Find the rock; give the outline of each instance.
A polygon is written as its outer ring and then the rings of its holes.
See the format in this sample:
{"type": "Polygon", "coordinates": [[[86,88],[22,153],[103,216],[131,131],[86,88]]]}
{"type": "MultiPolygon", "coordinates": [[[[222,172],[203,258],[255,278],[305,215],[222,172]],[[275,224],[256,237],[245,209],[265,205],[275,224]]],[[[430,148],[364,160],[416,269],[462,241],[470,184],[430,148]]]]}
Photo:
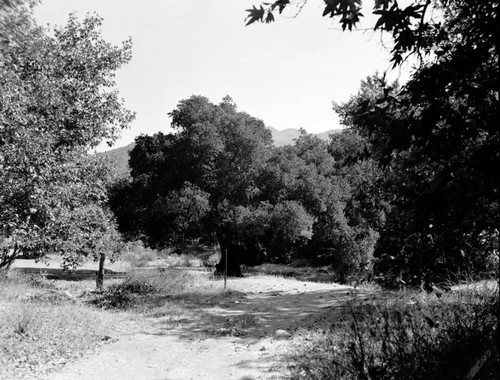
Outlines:
{"type": "Polygon", "coordinates": [[[279,339],[287,339],[291,338],[292,335],[287,331],[286,330],[278,329],[275,333],[275,337],[279,339]]]}
{"type": "Polygon", "coordinates": [[[24,302],[26,302],[31,300],[33,296],[29,293],[23,293],[25,294],[18,295],[18,297],[19,301],[24,302]]]}
{"type": "Polygon", "coordinates": [[[67,289],[64,293],[68,298],[73,299],[75,298],[67,289]]]}

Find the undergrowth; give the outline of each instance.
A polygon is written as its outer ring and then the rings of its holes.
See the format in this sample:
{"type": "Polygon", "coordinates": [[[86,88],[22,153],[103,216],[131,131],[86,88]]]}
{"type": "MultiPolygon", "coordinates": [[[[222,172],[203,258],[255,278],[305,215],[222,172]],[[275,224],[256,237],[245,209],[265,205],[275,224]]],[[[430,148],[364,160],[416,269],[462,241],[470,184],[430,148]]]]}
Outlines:
{"type": "Polygon", "coordinates": [[[334,273],[326,267],[316,268],[309,266],[296,266],[281,264],[266,263],[258,266],[243,266],[242,269],[244,273],[251,274],[256,274],[271,275],[289,278],[292,278],[303,281],[324,282],[332,282],[336,279],[334,273]]]}
{"type": "Polygon", "coordinates": [[[293,357],[294,379],[423,379],[427,380],[464,379],[482,359],[487,359],[485,364],[480,368],[474,379],[487,379],[498,378],[498,367],[496,303],[496,291],[475,289],[448,293],[439,298],[434,295],[427,296],[407,294],[387,300],[352,306],[344,319],[325,329],[304,331],[297,344],[301,346],[293,357]]]}
{"type": "Polygon", "coordinates": [[[133,309],[141,311],[145,308],[160,307],[170,300],[179,303],[188,303],[198,305],[215,305],[238,296],[235,292],[224,291],[219,281],[210,280],[203,273],[195,274],[181,269],[171,268],[160,268],[148,270],[139,270],[131,272],[123,282],[109,286],[94,298],[93,303],[98,306],[110,309],[133,309]]]}
{"type": "Polygon", "coordinates": [[[112,323],[109,317],[81,303],[73,302],[64,297],[38,297],[38,295],[51,294],[48,290],[53,290],[55,286],[51,281],[31,276],[19,276],[14,278],[0,279],[0,379],[8,379],[21,378],[44,374],[98,346],[112,328],[112,323]]]}

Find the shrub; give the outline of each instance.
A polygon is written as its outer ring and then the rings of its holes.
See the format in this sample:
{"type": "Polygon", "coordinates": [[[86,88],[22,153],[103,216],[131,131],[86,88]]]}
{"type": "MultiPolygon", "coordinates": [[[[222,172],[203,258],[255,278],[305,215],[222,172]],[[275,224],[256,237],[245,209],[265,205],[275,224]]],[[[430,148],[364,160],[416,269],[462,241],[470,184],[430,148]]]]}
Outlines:
{"type": "Polygon", "coordinates": [[[146,267],[153,261],[160,257],[166,256],[169,252],[158,251],[147,247],[140,241],[134,241],[126,243],[124,252],[120,256],[120,261],[128,262],[131,267],[146,267]]]}
{"type": "Polygon", "coordinates": [[[441,299],[404,297],[395,301],[352,307],[349,318],[343,323],[324,331],[317,333],[295,358],[295,379],[449,379],[464,378],[484,353],[489,353],[492,358],[482,370],[483,374],[481,378],[496,378],[498,374],[498,354],[495,341],[496,328],[495,305],[496,294],[490,291],[471,291],[443,295],[441,299]]]}
{"type": "Polygon", "coordinates": [[[194,276],[185,271],[174,269],[165,269],[162,268],[154,270],[138,270],[133,272],[121,283],[112,285],[105,289],[102,294],[98,295],[93,302],[98,305],[105,308],[125,308],[131,306],[142,297],[172,297],[177,295],[186,290],[194,281],[194,276]]]}

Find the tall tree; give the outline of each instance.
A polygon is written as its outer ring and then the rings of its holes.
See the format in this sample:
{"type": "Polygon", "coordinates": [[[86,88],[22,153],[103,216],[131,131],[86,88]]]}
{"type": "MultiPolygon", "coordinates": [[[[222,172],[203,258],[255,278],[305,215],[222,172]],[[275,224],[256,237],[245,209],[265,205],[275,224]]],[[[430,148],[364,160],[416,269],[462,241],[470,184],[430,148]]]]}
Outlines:
{"type": "MultiPolygon", "coordinates": [[[[141,136],[137,138],[135,148],[130,152],[131,182],[121,181],[112,191],[111,204],[122,230],[129,239],[140,238],[155,247],[181,246],[193,241],[218,242],[222,252],[228,254],[228,269],[231,275],[240,275],[239,264],[257,264],[264,261],[287,263],[299,258],[306,258],[314,263],[324,265],[333,264],[343,282],[351,274],[370,269],[373,248],[378,236],[375,229],[380,226],[367,219],[369,212],[363,213],[357,205],[368,197],[350,202],[356,188],[369,173],[362,167],[354,174],[335,161],[344,159],[346,154],[337,150],[334,158],[327,143],[304,132],[292,147],[276,148],[271,145],[271,135],[262,122],[238,111],[230,99],[226,98],[217,106],[204,97],[194,96],[180,102],[178,108],[171,113],[173,126],[178,133],[166,135],[158,133],[153,136],[141,136]]],[[[222,271],[226,265],[224,254],[217,270],[222,271]]],[[[380,210],[378,206],[371,211],[374,215],[380,210]]]]}
{"type": "Polygon", "coordinates": [[[319,265],[330,265],[338,276],[338,281],[346,282],[349,276],[370,273],[373,250],[378,237],[377,231],[383,224],[384,210],[375,194],[364,191],[365,199],[361,197],[361,189],[367,190],[369,186],[364,184],[377,170],[374,165],[368,166],[364,164],[348,166],[344,162],[352,152],[351,148],[358,143],[356,139],[365,141],[357,136],[338,134],[332,135],[330,144],[304,132],[293,146],[277,149],[269,161],[261,176],[259,184],[262,196],[274,203],[289,201],[296,202],[303,206],[305,211],[315,219],[311,229],[311,237],[301,246],[294,245],[295,257],[307,258],[311,263],[319,265]],[[370,211],[363,212],[360,205],[362,201],[372,200],[370,211]]]}
{"type": "Polygon", "coordinates": [[[113,76],[116,70],[130,60],[130,40],[117,48],[103,40],[100,33],[101,19],[89,16],[82,21],[71,15],[66,26],[49,31],[36,25],[31,15],[31,3],[23,5],[13,2],[0,10],[0,95],[0,266],[9,266],[19,253],[39,258],[50,252],[61,253],[65,267],[78,265],[88,257],[98,258],[117,237],[112,215],[106,209],[107,191],[109,171],[102,161],[87,152],[104,140],[111,143],[133,118],[133,114],[125,109],[114,88],[113,76]]]}
{"type": "Polygon", "coordinates": [[[136,139],[136,145],[130,154],[132,182],[116,192],[112,202],[122,229],[133,214],[138,217],[139,225],[130,226],[131,235],[138,231],[153,246],[178,245],[196,238],[217,240],[223,251],[228,251],[232,261],[229,269],[238,275],[239,265],[247,248],[242,243],[242,238],[235,236],[234,221],[230,217],[238,207],[253,207],[257,190],[254,183],[256,175],[266,160],[271,142],[271,134],[260,120],[238,111],[233,101],[228,96],[218,105],[211,103],[206,97],[194,96],[188,99],[180,101],[177,108],[170,113],[175,134],[166,135],[159,133],[152,136],[141,136],[136,139]],[[121,199],[129,189],[134,189],[137,207],[120,207],[121,199]]]}
{"type": "Polygon", "coordinates": [[[378,249],[382,270],[397,269],[396,274],[418,283],[422,278],[486,269],[488,261],[498,255],[499,212],[498,208],[499,182],[496,170],[500,162],[499,134],[498,35],[497,8],[491,3],[464,1],[449,2],[443,14],[441,33],[427,36],[427,44],[434,46],[432,57],[419,68],[401,91],[394,91],[389,86],[379,87],[380,97],[357,96],[339,110],[349,125],[371,140],[374,155],[380,163],[391,168],[389,186],[393,196],[393,213],[389,220],[378,249]]]}

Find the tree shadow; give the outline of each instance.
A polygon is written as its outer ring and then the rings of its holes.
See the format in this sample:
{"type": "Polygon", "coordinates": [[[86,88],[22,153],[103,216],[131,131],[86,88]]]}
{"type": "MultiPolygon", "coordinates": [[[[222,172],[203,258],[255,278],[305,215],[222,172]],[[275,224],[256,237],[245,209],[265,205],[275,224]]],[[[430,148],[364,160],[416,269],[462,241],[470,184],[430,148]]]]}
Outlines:
{"type": "MultiPolygon", "coordinates": [[[[96,279],[97,274],[97,270],[82,269],[66,270],[61,268],[37,267],[16,267],[10,270],[13,272],[30,275],[40,275],[45,276],[47,279],[54,280],[79,281],[96,279]]],[[[119,272],[107,269],[105,269],[105,279],[125,278],[127,274],[126,272],[119,272]]]]}
{"type": "MultiPolygon", "coordinates": [[[[314,326],[349,315],[352,302],[362,302],[366,294],[347,286],[334,289],[299,292],[272,291],[259,293],[249,293],[240,298],[209,307],[201,307],[188,319],[174,325],[159,319],[153,324],[153,330],[148,334],[162,335],[174,333],[180,339],[188,341],[210,339],[229,338],[237,344],[242,344],[248,347],[265,342],[271,342],[281,340],[293,335],[298,329],[314,326]],[[285,330],[285,337],[277,335],[277,330],[285,330]]],[[[286,358],[270,355],[256,359],[251,357],[236,364],[239,369],[251,369],[262,368],[269,370],[269,366],[277,365],[283,367],[283,362],[286,358]]],[[[253,379],[247,376],[241,379],[253,379]]],[[[260,349],[254,346],[254,351],[260,349]]]]}

